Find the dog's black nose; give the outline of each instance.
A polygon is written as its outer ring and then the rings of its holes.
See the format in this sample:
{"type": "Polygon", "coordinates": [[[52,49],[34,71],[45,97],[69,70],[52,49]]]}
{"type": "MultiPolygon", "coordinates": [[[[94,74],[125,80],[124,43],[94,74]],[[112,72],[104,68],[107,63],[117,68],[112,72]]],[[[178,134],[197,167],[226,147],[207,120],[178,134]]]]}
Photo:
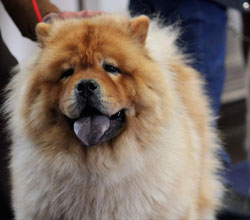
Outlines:
{"type": "Polygon", "coordinates": [[[99,86],[99,84],[94,80],[86,79],[88,80],[81,80],[76,86],[76,93],[80,95],[81,96],[87,97],[95,93],[99,86]]]}

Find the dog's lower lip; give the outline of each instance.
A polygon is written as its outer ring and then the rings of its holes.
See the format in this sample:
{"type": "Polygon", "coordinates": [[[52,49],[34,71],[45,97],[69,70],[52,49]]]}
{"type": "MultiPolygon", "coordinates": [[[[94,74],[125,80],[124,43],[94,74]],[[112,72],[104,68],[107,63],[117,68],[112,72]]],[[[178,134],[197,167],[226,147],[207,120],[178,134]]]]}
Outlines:
{"type": "Polygon", "coordinates": [[[119,111],[115,114],[111,116],[110,117],[111,120],[114,119],[120,118],[124,115],[125,111],[125,109],[123,109],[119,111]]]}
{"type": "MultiPolygon", "coordinates": [[[[125,115],[125,109],[121,109],[121,110],[114,114],[110,116],[108,116],[106,115],[110,120],[119,119],[120,117],[120,119],[124,117],[125,115]]],[[[72,126],[73,126],[73,123],[83,117],[85,116],[82,114],[80,115],[82,116],[72,119],[67,117],[67,119],[72,126]]],[[[100,115],[104,115],[106,114],[103,114],[100,112],[99,111],[100,115]]]]}
{"type": "Polygon", "coordinates": [[[117,119],[123,117],[125,114],[125,109],[122,109],[114,114],[110,116],[106,114],[103,113],[95,108],[91,108],[87,107],[82,111],[81,116],[71,120],[73,121],[73,122],[79,119],[88,115],[93,115],[91,114],[103,115],[107,116],[110,120],[117,119]]]}

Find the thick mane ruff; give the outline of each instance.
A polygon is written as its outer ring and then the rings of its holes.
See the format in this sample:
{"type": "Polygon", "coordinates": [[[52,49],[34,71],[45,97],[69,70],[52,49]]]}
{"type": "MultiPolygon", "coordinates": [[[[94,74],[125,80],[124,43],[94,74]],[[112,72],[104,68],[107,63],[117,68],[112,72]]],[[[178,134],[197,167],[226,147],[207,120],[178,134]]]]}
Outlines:
{"type": "Polygon", "coordinates": [[[68,19],[38,26],[37,31],[40,47],[29,61],[15,70],[13,77],[6,90],[7,98],[4,111],[8,117],[8,127],[12,142],[10,167],[11,171],[13,209],[17,220],[27,220],[62,219],[66,220],[99,219],[184,219],[191,220],[195,219],[210,220],[215,219],[216,212],[221,206],[221,198],[223,194],[223,187],[218,174],[221,165],[216,155],[220,146],[216,130],[211,126],[213,119],[208,99],[203,90],[203,82],[199,73],[190,66],[187,58],[177,46],[177,40],[181,31],[172,26],[163,26],[157,19],[149,21],[146,16],[135,18],[109,14],[86,19],[68,19]],[[125,120],[123,130],[104,142],[98,142],[95,146],[87,147],[76,137],[72,124],[82,119],[85,130],[90,129],[87,125],[95,126],[97,133],[101,127],[97,118],[101,117],[112,123],[112,117],[118,112],[125,112],[125,120]],[[86,99],[80,97],[75,88],[84,80],[93,80],[97,85],[86,99]],[[99,115],[84,114],[83,102],[85,106],[90,105],[99,115]],[[65,77],[62,73],[69,69],[73,71],[70,76],[65,77]],[[108,62],[111,72],[106,71],[104,67],[108,62]]]}

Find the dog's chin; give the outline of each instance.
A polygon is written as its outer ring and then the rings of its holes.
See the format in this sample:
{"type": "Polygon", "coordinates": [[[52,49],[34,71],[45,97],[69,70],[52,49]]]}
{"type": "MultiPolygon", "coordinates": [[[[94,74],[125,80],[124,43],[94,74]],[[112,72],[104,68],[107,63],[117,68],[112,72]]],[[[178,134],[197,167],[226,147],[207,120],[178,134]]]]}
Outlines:
{"type": "Polygon", "coordinates": [[[71,125],[75,135],[85,146],[94,146],[106,142],[119,135],[123,128],[125,123],[125,109],[122,109],[116,113],[111,116],[106,115],[94,108],[90,106],[86,106],[79,117],[75,119],[70,119],[71,125]]]}

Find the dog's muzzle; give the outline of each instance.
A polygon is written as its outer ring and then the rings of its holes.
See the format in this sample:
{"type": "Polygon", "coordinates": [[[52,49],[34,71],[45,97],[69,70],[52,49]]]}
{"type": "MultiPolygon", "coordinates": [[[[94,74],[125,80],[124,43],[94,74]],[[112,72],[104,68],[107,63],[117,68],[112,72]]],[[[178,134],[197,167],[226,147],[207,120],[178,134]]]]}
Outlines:
{"type": "Polygon", "coordinates": [[[75,93],[77,101],[76,107],[80,109],[80,116],[76,119],[73,120],[73,129],[75,134],[80,141],[86,146],[92,146],[107,141],[116,136],[120,133],[123,127],[125,120],[125,110],[123,109],[112,115],[107,114],[107,110],[102,103],[101,86],[96,81],[91,79],[82,80],[76,85],[75,89],[75,93]]]}

